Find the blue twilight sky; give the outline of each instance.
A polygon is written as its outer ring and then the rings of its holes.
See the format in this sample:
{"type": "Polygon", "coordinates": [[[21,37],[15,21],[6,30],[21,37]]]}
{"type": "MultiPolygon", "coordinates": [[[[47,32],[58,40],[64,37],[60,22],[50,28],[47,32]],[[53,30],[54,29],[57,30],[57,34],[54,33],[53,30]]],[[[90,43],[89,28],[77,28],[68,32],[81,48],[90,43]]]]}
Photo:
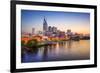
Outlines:
{"type": "Polygon", "coordinates": [[[54,26],[58,28],[59,30],[63,31],[67,31],[67,29],[71,29],[73,31],[71,32],[83,33],[87,34],[90,33],[90,13],[84,13],[80,12],[82,13],[76,12],[62,12],[58,11],[60,12],[52,11],[45,11],[29,10],[21,10],[21,24],[22,32],[26,32],[30,33],[32,32],[32,28],[35,28],[36,33],[38,31],[42,31],[43,29],[43,24],[44,16],[48,24],[48,26],[54,26]]]}

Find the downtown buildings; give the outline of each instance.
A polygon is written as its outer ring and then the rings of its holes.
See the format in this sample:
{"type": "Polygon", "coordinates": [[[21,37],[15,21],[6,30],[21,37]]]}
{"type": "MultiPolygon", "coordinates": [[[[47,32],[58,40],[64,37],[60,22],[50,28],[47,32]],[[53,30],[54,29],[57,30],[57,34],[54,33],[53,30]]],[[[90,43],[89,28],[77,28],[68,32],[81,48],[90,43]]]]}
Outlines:
{"type": "Polygon", "coordinates": [[[58,28],[54,26],[48,26],[46,19],[44,17],[43,28],[43,34],[44,36],[53,37],[65,37],[66,33],[64,31],[58,30],[58,28]]]}
{"type": "Polygon", "coordinates": [[[22,40],[27,42],[28,41],[32,39],[36,39],[38,42],[45,41],[60,41],[73,40],[77,40],[77,41],[81,39],[90,39],[90,35],[88,34],[89,35],[84,35],[76,32],[72,32],[71,29],[66,29],[66,32],[58,29],[57,27],[53,26],[49,26],[46,19],[45,18],[44,16],[43,23],[43,28],[42,26],[43,30],[44,31],[40,31],[40,29],[37,33],[35,30],[37,28],[33,27],[35,28],[32,28],[32,32],[30,33],[22,33],[22,39],[21,37],[22,40]]]}

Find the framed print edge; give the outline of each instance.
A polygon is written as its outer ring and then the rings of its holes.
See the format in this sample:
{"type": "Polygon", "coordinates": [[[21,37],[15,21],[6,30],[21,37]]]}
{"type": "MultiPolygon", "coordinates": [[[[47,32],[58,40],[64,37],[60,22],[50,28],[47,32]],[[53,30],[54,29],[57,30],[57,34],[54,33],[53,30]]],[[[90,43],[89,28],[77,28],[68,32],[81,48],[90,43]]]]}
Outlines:
{"type": "Polygon", "coordinates": [[[11,56],[10,61],[10,65],[11,63],[10,68],[11,73],[12,72],[16,72],[16,56],[15,58],[16,54],[16,50],[12,49],[15,48],[16,48],[16,41],[15,43],[16,39],[15,41],[16,35],[16,25],[15,27],[16,21],[16,16],[15,18],[16,12],[16,5],[14,1],[11,1],[11,5],[10,3],[11,6],[10,11],[11,15],[10,13],[11,17],[10,21],[11,20],[10,22],[11,24],[10,28],[11,26],[10,33],[11,31],[10,36],[10,45],[11,49],[10,58],[11,56]]]}
{"type": "Polygon", "coordinates": [[[10,67],[10,71],[13,72],[24,72],[33,71],[37,71],[52,70],[67,69],[71,69],[86,68],[97,67],[97,7],[96,6],[88,5],[83,5],[71,4],[67,4],[53,3],[38,2],[35,2],[31,1],[33,2],[29,1],[30,2],[26,1],[11,1],[11,20],[10,18],[11,22],[11,38],[10,36],[11,46],[10,44],[11,48],[11,55],[10,53],[11,58],[10,65],[11,63],[10,67]],[[33,5],[48,6],[63,7],[79,8],[94,9],[94,64],[79,65],[67,66],[59,66],[55,67],[57,66],[53,67],[47,67],[33,68],[29,68],[17,69],[16,66],[16,6],[17,4],[22,5],[33,5]]]}

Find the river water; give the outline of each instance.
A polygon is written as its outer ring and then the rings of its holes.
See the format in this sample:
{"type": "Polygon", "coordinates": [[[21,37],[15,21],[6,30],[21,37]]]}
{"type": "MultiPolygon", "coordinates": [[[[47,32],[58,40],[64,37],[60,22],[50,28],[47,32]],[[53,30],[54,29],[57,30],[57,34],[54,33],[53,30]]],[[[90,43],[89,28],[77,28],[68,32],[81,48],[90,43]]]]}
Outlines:
{"type": "Polygon", "coordinates": [[[35,50],[32,52],[26,52],[22,55],[21,60],[22,63],[35,62],[43,62],[47,61],[45,62],[50,61],[61,61],[76,60],[85,60],[90,59],[90,40],[82,40],[78,41],[68,41],[60,42],[56,43],[56,45],[47,46],[39,48],[32,48],[35,50]]]}

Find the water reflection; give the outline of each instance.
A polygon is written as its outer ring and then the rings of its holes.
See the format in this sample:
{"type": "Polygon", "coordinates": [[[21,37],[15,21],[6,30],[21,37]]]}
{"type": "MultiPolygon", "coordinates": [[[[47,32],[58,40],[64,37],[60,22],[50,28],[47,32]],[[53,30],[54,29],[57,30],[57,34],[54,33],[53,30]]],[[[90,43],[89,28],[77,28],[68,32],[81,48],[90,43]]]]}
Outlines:
{"type": "Polygon", "coordinates": [[[88,40],[82,40],[78,41],[70,41],[58,42],[54,45],[45,46],[40,48],[33,48],[33,52],[29,52],[25,51],[23,55],[22,53],[22,62],[35,62],[50,61],[57,61],[72,60],[83,60],[91,58],[90,57],[90,41],[88,40]]]}

